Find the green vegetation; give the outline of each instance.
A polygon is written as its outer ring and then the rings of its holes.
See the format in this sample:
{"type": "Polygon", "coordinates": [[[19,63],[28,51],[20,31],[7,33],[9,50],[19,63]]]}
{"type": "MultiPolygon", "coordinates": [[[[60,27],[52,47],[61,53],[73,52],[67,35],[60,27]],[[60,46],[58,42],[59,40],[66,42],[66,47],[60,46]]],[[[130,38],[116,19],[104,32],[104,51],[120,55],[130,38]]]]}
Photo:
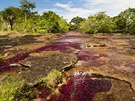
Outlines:
{"type": "Polygon", "coordinates": [[[36,97],[37,99],[37,94],[38,92],[34,87],[33,85],[25,84],[19,89],[15,91],[17,92],[15,92],[13,101],[33,101],[36,97]]]}
{"type": "Polygon", "coordinates": [[[32,2],[25,0],[21,0],[20,3],[20,8],[13,7],[9,7],[4,10],[0,12],[0,29],[1,31],[8,30],[13,30],[21,32],[27,32],[44,33],[60,33],[65,32],[69,30],[69,26],[67,22],[61,17],[54,12],[50,11],[42,13],[44,14],[42,15],[38,15],[38,13],[32,10],[36,7],[36,6],[34,2],[32,2]]]}
{"type": "Polygon", "coordinates": [[[58,84],[62,82],[62,73],[57,70],[52,70],[47,76],[42,78],[35,84],[29,85],[31,84],[24,84],[20,89],[16,90],[16,93],[14,95],[14,101],[32,101],[38,97],[37,94],[38,96],[38,91],[36,87],[40,86],[38,87],[49,88],[51,91],[52,89],[52,93],[54,91],[58,84]]]}
{"type": "Polygon", "coordinates": [[[81,22],[85,20],[85,19],[78,16],[76,18],[75,16],[72,20],[71,18],[70,25],[70,30],[79,30],[79,26],[81,22]]]}
{"type": "Polygon", "coordinates": [[[53,33],[64,32],[68,31],[69,27],[66,21],[63,19],[58,15],[51,11],[49,11],[44,13],[43,14],[43,15],[39,17],[38,22],[37,20],[36,26],[37,32],[42,33],[53,33]]]}
{"type": "Polygon", "coordinates": [[[25,20],[25,24],[27,21],[27,16],[31,14],[31,10],[35,8],[36,7],[34,2],[29,2],[26,0],[21,0],[20,2],[21,6],[20,6],[22,11],[23,11],[25,15],[24,14],[25,18],[24,16],[25,20]]]}
{"type": "Polygon", "coordinates": [[[13,101],[15,93],[16,93],[16,90],[22,87],[24,83],[24,80],[23,80],[19,77],[20,76],[14,73],[7,73],[5,74],[0,75],[0,100],[3,101],[13,101]]]}
{"type": "Polygon", "coordinates": [[[135,9],[131,8],[128,9],[122,12],[117,16],[112,18],[107,15],[103,12],[100,12],[96,14],[93,16],[89,16],[88,19],[87,19],[81,23],[80,24],[80,30],[85,33],[113,33],[111,32],[116,33],[118,32],[123,33],[129,33],[134,34],[135,32],[135,9]]]}
{"type": "Polygon", "coordinates": [[[17,8],[11,7],[7,8],[2,12],[3,17],[3,21],[4,19],[8,24],[9,22],[9,27],[12,31],[13,29],[14,21],[16,18],[16,12],[17,8]]]}
{"type": "Polygon", "coordinates": [[[100,12],[98,13],[93,16],[88,17],[88,19],[84,21],[80,24],[80,30],[85,33],[106,33],[115,32],[115,30],[114,30],[116,26],[115,24],[110,17],[103,12],[100,12]]]}
{"type": "Polygon", "coordinates": [[[49,88],[53,90],[53,89],[57,87],[58,84],[62,82],[62,73],[57,70],[53,69],[55,70],[53,70],[49,73],[47,77],[43,78],[42,78],[40,82],[49,88]]]}
{"type": "Polygon", "coordinates": [[[135,33],[135,9],[134,8],[130,8],[120,13],[118,16],[114,17],[114,20],[117,26],[117,31],[123,33],[135,33]]]}
{"type": "Polygon", "coordinates": [[[55,88],[56,88],[58,84],[62,82],[62,73],[57,70],[52,70],[46,77],[42,78],[35,84],[31,84],[31,85],[26,83],[25,80],[24,80],[16,73],[7,73],[0,75],[0,100],[3,101],[29,101],[34,99],[37,98],[37,94],[38,92],[35,85],[39,85],[44,86],[52,90],[53,92],[55,88]]]}
{"type": "Polygon", "coordinates": [[[87,19],[82,18],[78,16],[71,19],[70,23],[68,24],[65,19],[64,19],[52,11],[45,12],[41,15],[37,14],[39,13],[33,10],[36,8],[36,4],[27,0],[20,0],[20,7],[10,7],[6,8],[2,11],[0,11],[0,31],[5,31],[10,30],[22,32],[39,33],[61,33],[66,32],[70,30],[74,31],[80,31],[84,33],[118,33],[127,33],[134,34],[135,32],[135,8],[130,8],[122,12],[117,16],[113,17],[111,17],[107,15],[103,12],[100,12],[94,15],[89,16],[87,19]]]}

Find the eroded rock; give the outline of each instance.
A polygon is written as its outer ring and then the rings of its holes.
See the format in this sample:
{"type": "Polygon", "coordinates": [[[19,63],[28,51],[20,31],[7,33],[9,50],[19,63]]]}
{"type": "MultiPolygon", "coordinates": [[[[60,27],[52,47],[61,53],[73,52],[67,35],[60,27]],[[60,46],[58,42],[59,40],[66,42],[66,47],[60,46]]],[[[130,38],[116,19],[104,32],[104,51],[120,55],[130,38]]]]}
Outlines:
{"type": "Polygon", "coordinates": [[[20,63],[24,65],[29,65],[30,67],[30,69],[26,71],[20,71],[20,75],[24,77],[22,78],[24,78],[29,82],[34,82],[39,79],[43,77],[44,76],[45,76],[53,69],[61,70],[62,69],[66,67],[68,67],[74,65],[76,63],[77,59],[76,55],[72,53],[64,53],[57,51],[46,51],[41,53],[37,53],[31,54],[31,56],[30,57],[25,59],[25,60],[20,63]]]}

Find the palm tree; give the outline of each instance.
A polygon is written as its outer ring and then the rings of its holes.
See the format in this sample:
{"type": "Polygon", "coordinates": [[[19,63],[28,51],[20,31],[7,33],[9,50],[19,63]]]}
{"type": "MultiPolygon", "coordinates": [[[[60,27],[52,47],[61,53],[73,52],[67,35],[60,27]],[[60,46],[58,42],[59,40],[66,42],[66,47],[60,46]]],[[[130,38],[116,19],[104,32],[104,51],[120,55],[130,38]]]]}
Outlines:
{"type": "Polygon", "coordinates": [[[10,8],[6,8],[2,13],[3,21],[4,19],[7,23],[8,21],[9,27],[10,25],[10,30],[13,30],[13,27],[14,21],[16,17],[16,15],[14,11],[14,7],[8,7],[10,8]]]}
{"type": "Polygon", "coordinates": [[[34,9],[36,7],[34,2],[30,2],[26,0],[21,0],[20,2],[21,6],[20,6],[22,10],[23,10],[25,15],[24,14],[25,22],[25,26],[27,22],[27,18],[28,14],[30,14],[32,9],[34,9]]]}

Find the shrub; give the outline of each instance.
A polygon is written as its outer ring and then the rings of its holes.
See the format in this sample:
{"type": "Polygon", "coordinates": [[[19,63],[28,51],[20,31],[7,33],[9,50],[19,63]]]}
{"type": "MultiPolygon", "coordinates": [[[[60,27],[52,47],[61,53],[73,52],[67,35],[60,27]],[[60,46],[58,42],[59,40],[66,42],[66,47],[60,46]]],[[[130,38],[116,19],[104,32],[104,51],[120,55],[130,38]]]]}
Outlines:
{"type": "Polygon", "coordinates": [[[53,69],[55,70],[53,70],[49,73],[47,77],[41,79],[41,81],[44,85],[53,90],[53,89],[57,87],[58,84],[62,82],[62,73],[57,70],[53,69]]]}

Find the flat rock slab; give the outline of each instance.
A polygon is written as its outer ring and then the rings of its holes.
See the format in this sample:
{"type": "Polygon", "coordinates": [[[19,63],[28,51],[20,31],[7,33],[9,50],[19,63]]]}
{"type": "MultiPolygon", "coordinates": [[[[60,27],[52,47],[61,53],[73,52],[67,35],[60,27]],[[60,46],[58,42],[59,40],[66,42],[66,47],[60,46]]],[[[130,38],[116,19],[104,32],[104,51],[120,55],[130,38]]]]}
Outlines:
{"type": "Polygon", "coordinates": [[[110,78],[112,79],[110,79],[111,81],[112,86],[111,89],[107,92],[103,92],[97,93],[93,100],[94,101],[135,101],[135,92],[131,90],[130,85],[129,83],[122,81],[110,78]]]}
{"type": "Polygon", "coordinates": [[[24,70],[25,67],[21,67],[20,75],[30,83],[34,83],[35,82],[41,78],[44,77],[53,69],[61,70],[61,69],[72,66],[77,62],[77,58],[75,54],[71,53],[64,53],[57,51],[45,51],[41,53],[34,53],[30,55],[31,56],[27,58],[21,62],[20,63],[24,65],[29,67],[28,69],[24,70]]]}

